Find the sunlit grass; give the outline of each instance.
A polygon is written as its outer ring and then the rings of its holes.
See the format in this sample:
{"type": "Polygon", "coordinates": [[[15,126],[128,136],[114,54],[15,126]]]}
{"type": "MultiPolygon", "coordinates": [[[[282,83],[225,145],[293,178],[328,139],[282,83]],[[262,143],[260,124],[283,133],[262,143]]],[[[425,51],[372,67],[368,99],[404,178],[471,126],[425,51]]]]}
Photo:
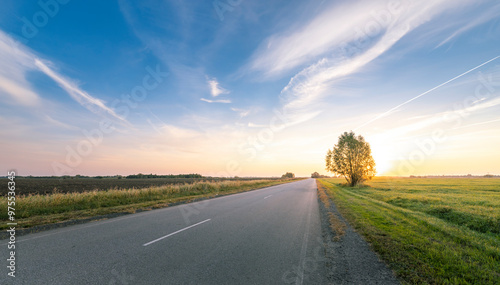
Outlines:
{"type": "Polygon", "coordinates": [[[446,178],[416,179],[406,179],[376,178],[366,183],[368,186],[353,188],[341,186],[342,181],[338,179],[321,179],[320,183],[328,188],[328,193],[344,216],[367,240],[404,282],[411,284],[500,284],[500,179],[450,179],[446,178]]]}

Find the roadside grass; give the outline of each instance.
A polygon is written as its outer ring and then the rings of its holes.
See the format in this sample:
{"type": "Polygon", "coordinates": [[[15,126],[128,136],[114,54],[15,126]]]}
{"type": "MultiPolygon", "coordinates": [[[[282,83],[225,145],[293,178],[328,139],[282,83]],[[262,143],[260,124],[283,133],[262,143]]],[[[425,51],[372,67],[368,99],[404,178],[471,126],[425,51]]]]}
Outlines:
{"type": "MultiPolygon", "coordinates": [[[[21,195],[16,197],[15,216],[19,229],[78,219],[84,219],[107,214],[127,212],[133,213],[139,210],[147,210],[166,207],[174,203],[188,202],[197,199],[201,199],[253,190],[265,187],[296,181],[301,179],[284,179],[280,180],[266,180],[207,182],[199,182],[190,184],[157,186],[139,189],[134,188],[128,189],[114,189],[94,191],[66,193],[56,193],[45,195],[21,195]]],[[[7,207],[0,207],[0,219],[7,221],[8,217],[7,207]]],[[[3,196],[0,200],[0,205],[7,205],[7,197],[3,196]]],[[[0,229],[9,228],[5,223],[1,223],[0,229]]]]}
{"type": "Polygon", "coordinates": [[[317,179],[316,182],[318,190],[318,195],[320,200],[323,204],[328,214],[328,221],[331,231],[335,234],[334,241],[339,241],[345,234],[346,227],[347,227],[345,223],[340,220],[331,210],[330,198],[328,196],[327,192],[327,188],[322,185],[317,179]]]}
{"type": "Polygon", "coordinates": [[[396,273],[402,282],[408,284],[500,284],[500,179],[479,178],[475,179],[421,178],[376,178],[363,186],[353,188],[342,186],[340,179],[318,179],[319,184],[323,185],[341,213],[366,240],[371,244],[373,248],[396,273]]]}

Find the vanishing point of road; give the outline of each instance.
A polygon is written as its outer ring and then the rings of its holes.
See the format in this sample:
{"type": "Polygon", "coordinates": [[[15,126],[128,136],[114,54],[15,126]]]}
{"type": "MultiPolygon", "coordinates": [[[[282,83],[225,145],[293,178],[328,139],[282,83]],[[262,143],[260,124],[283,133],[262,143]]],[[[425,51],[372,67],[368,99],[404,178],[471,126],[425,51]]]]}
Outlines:
{"type": "MultiPolygon", "coordinates": [[[[144,212],[22,236],[16,239],[16,278],[11,278],[5,273],[0,276],[0,284],[244,284],[326,284],[325,261],[315,179],[308,179],[193,203],[144,212]]],[[[1,240],[2,256],[6,256],[6,240],[1,240]]]]}

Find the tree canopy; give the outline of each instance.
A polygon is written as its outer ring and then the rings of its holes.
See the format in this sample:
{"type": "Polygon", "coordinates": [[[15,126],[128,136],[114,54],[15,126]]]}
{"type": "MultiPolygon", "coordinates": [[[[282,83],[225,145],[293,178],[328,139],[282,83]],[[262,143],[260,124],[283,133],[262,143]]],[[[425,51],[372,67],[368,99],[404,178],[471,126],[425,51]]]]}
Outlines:
{"type": "Polygon", "coordinates": [[[370,144],[360,135],[356,136],[354,132],[344,132],[339,138],[338,142],[332,150],[328,150],[326,157],[326,168],[327,170],[336,174],[344,176],[350,186],[355,186],[368,179],[370,179],[376,174],[375,163],[371,153],[370,144]]]}
{"type": "Polygon", "coordinates": [[[311,178],[331,178],[328,176],[319,174],[318,172],[315,172],[311,174],[311,178]]]}

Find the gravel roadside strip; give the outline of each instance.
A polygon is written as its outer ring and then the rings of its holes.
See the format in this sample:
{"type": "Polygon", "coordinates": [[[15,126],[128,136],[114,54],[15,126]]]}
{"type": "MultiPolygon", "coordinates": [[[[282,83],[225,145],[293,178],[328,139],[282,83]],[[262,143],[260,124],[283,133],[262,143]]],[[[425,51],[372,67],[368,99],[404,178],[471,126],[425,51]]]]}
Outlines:
{"type": "Polygon", "coordinates": [[[327,278],[330,284],[381,284],[386,285],[401,284],[397,279],[394,274],[383,261],[381,261],[377,254],[371,250],[370,246],[349,224],[339,213],[333,201],[328,197],[330,204],[328,210],[318,196],[322,228],[323,239],[325,244],[325,249],[327,272],[327,278]],[[332,213],[340,222],[345,224],[344,233],[341,237],[330,228],[330,219],[332,213]]]}

